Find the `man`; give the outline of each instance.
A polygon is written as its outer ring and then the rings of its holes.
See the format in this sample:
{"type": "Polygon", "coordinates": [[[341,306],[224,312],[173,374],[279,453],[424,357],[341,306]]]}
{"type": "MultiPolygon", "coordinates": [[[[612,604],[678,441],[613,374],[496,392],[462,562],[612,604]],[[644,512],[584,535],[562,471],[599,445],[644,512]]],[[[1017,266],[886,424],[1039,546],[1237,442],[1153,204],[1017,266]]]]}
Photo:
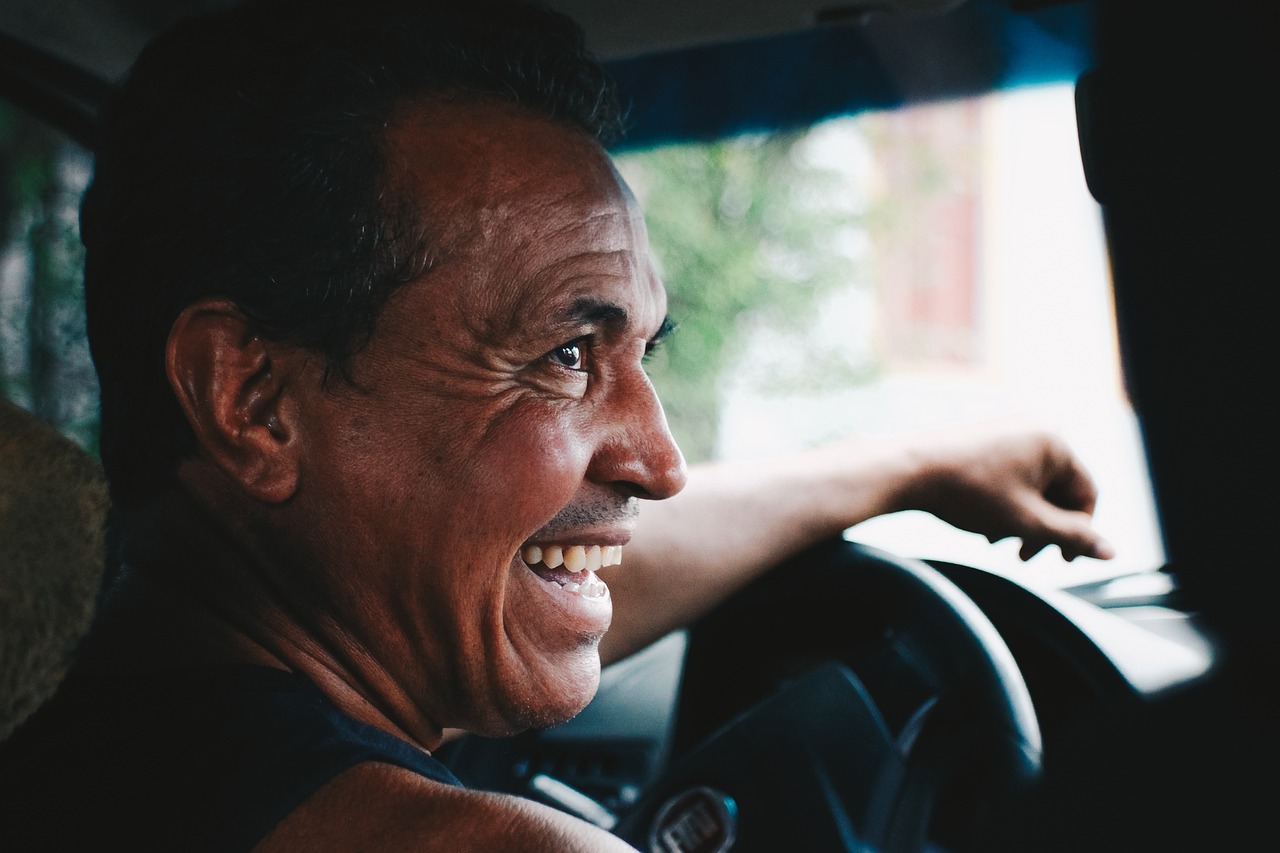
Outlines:
{"type": "Polygon", "coordinates": [[[0,755],[0,801],[16,805],[9,822],[39,845],[232,850],[629,850],[610,834],[530,801],[465,790],[430,754],[453,729],[498,736],[570,718],[595,694],[600,667],[679,627],[796,549],[883,511],[923,508],[993,537],[1022,536],[1026,555],[1054,542],[1069,556],[1108,553],[1089,523],[1094,488],[1072,455],[1055,440],[1030,430],[908,445],[833,445],[772,466],[707,468],[688,479],[641,361],[667,330],[665,295],[649,259],[642,215],[601,147],[620,127],[615,98],[569,21],[528,6],[496,2],[413,11],[414,3],[319,4],[266,1],[180,28],[148,49],[110,110],[82,220],[90,335],[103,393],[102,451],[114,499],[113,537],[124,569],[66,685],[0,755]],[[639,502],[669,499],[669,511],[638,521],[639,502]]]}

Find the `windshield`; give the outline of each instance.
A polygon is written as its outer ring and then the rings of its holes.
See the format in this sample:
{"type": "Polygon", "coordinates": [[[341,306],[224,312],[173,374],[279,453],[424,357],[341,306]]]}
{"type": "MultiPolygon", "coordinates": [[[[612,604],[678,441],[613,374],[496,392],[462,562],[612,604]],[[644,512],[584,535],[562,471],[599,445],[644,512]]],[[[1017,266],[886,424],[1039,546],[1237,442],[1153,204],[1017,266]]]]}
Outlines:
{"type": "Polygon", "coordinates": [[[642,200],[679,331],[651,368],[675,432],[690,459],[747,458],[781,452],[851,432],[895,434],[1027,412],[1062,431],[1100,484],[1096,524],[1117,548],[1116,560],[1064,563],[1055,547],[1022,565],[1013,540],[995,546],[915,511],[877,518],[849,530],[849,537],[903,554],[963,562],[1061,586],[1162,566],[1164,558],[1139,431],[1122,382],[1101,213],[1085,186],[1076,139],[1072,84],[1060,83],[1009,89],[989,95],[830,119],[803,130],[695,144],[666,145],[620,155],[620,167],[642,200]]]}

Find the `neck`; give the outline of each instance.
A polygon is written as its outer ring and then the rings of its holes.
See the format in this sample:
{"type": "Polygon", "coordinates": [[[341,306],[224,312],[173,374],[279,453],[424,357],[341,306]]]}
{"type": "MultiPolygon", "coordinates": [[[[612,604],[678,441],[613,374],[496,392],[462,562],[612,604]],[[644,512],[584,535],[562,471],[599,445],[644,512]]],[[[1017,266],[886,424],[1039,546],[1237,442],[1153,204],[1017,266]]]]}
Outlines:
{"type": "Polygon", "coordinates": [[[299,673],[309,679],[344,713],[429,751],[439,744],[444,732],[380,664],[334,625],[307,613],[290,591],[293,587],[265,554],[221,523],[188,494],[172,494],[146,507],[116,514],[125,531],[124,567],[104,605],[76,669],[79,677],[100,678],[223,663],[244,663],[270,666],[299,673]]]}

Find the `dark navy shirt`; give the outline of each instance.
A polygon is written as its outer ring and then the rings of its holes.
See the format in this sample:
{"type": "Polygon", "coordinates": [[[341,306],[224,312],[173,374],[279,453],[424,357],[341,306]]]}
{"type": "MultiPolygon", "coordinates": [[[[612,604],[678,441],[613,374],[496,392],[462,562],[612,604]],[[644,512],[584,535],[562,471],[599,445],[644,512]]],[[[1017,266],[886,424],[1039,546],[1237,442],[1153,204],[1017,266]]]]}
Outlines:
{"type": "Polygon", "coordinates": [[[65,688],[0,747],[0,851],[123,850],[248,851],[306,798],[343,770],[365,761],[387,762],[449,785],[461,784],[443,764],[410,744],[341,713],[304,676],[268,667],[230,664],[114,681],[88,689],[65,688]]]}

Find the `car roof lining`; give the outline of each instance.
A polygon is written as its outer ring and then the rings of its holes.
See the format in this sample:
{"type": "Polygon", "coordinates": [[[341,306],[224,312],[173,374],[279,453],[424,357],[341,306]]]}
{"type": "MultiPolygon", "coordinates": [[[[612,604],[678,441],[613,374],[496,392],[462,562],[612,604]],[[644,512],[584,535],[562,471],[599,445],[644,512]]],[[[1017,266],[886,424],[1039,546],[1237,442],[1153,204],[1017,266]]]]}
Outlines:
{"type": "MultiPolygon", "coordinates": [[[[560,0],[552,4],[578,15],[602,45],[597,49],[630,103],[630,131],[619,147],[631,148],[684,140],[705,140],[764,130],[804,126],[830,116],[964,96],[1026,83],[1076,79],[1093,61],[1093,4],[1005,0],[892,0],[898,10],[860,17],[853,12],[875,3],[838,6],[797,0],[792,18],[768,17],[767,3],[746,2],[733,32],[754,32],[762,35],[711,45],[693,46],[630,57],[604,23],[635,4],[560,0]],[[822,8],[841,10],[852,25],[818,26],[812,20],[822,8]]],[[[234,0],[186,0],[181,4],[152,0],[36,0],[56,6],[59,14],[33,12],[35,4],[24,1],[0,4],[0,92],[88,145],[96,113],[147,37],[186,14],[227,6],[234,0]]],[[[677,17],[628,37],[633,47],[673,44],[672,31],[689,23],[677,17]]],[[[690,4],[686,14],[710,15],[720,7],[715,2],[690,4]]],[[[648,18],[663,18],[649,9],[648,18]]]]}
{"type": "Polygon", "coordinates": [[[1092,65],[1094,21],[1090,4],[1076,4],[1016,13],[1002,3],[970,2],[945,16],[911,20],[880,18],[864,26],[817,29],[733,43],[699,47],[607,63],[631,105],[631,128],[621,147],[639,147],[678,140],[704,140],[773,129],[804,126],[827,117],[922,102],[951,99],[1028,84],[1074,81],[1092,65]],[[827,85],[812,86],[814,79],[826,81],[827,85]]]}

